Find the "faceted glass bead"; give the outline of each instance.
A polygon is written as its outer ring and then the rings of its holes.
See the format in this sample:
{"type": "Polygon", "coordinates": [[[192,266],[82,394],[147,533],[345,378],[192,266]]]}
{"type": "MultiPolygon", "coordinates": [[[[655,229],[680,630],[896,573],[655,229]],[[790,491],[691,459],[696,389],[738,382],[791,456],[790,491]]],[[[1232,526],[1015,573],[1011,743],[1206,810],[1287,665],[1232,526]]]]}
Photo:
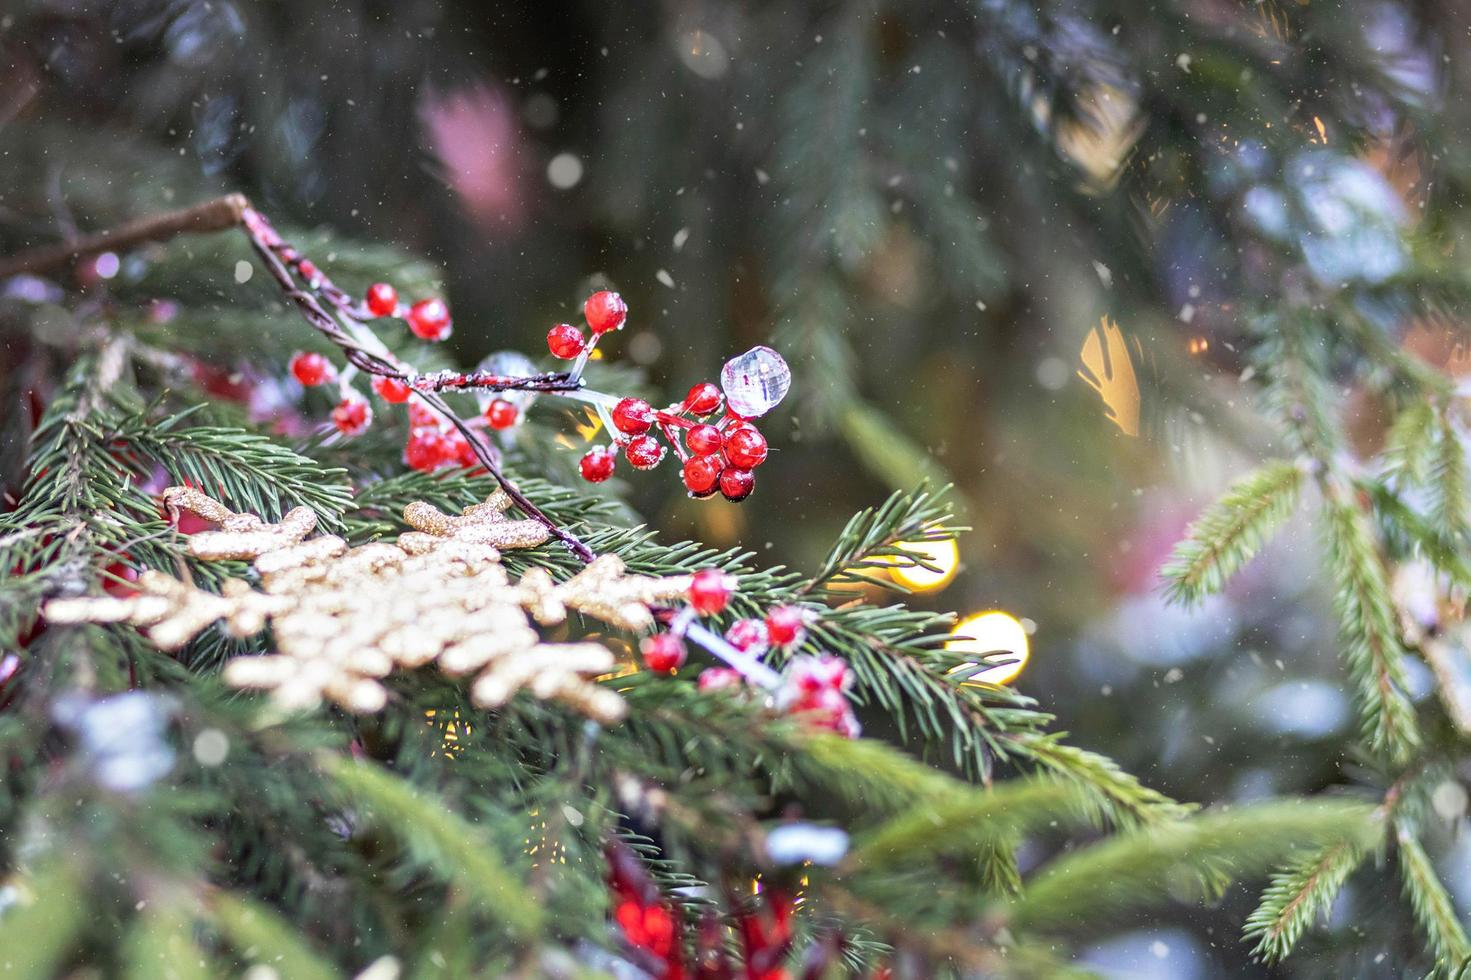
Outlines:
{"type": "Polygon", "coordinates": [[[764,415],[782,401],[791,386],[791,371],[781,355],[769,347],[758,346],[726,363],[721,371],[721,384],[726,396],[728,408],[743,418],[756,418],[764,415]]]}

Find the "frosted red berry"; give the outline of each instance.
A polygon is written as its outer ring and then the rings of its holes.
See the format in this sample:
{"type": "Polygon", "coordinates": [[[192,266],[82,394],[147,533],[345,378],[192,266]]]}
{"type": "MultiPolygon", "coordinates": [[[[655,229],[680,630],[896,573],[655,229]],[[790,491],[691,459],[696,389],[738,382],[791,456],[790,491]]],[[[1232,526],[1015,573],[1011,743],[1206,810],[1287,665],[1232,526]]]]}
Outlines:
{"type": "Polygon", "coordinates": [[[717,568],[701,569],[693,574],[688,592],[690,604],[701,615],[717,614],[724,610],[736,588],[737,583],[735,577],[717,568]]]}
{"type": "Polygon", "coordinates": [[[331,363],[323,354],[312,352],[296,352],[290,360],[290,370],[296,380],[304,386],[310,387],[322,384],[331,378],[335,372],[331,363]]]}
{"type": "Polygon", "coordinates": [[[631,435],[641,435],[651,428],[654,418],[654,412],[649,403],[640,399],[632,398],[624,398],[617,403],[612,411],[612,420],[619,431],[631,435]]]}
{"type": "Polygon", "coordinates": [[[103,589],[108,595],[118,598],[127,598],[137,595],[139,591],[135,584],[139,577],[138,569],[131,564],[121,561],[110,563],[104,570],[103,589]]]}
{"type": "Polygon", "coordinates": [[[320,278],[320,272],[312,261],[307,259],[302,259],[297,266],[300,276],[313,286],[317,285],[320,278]]]}
{"type": "Polygon", "coordinates": [[[413,469],[425,472],[431,472],[450,462],[457,454],[457,447],[452,440],[436,428],[416,428],[411,433],[405,447],[404,456],[405,463],[413,469]]]}
{"type": "Polygon", "coordinates": [[[379,282],[370,286],[366,295],[366,305],[369,312],[378,317],[390,316],[396,311],[398,303],[398,297],[396,289],[390,284],[379,282]]]}
{"type": "Polygon", "coordinates": [[[491,428],[498,430],[508,429],[515,425],[519,416],[519,412],[516,406],[506,399],[494,399],[485,411],[485,416],[491,428]]]}
{"type": "Polygon", "coordinates": [[[747,470],[752,469],[764,462],[767,456],[768,449],[766,440],[754,426],[742,426],[727,432],[724,439],[724,452],[727,459],[733,466],[747,470]]]}
{"type": "Polygon", "coordinates": [[[597,335],[620,329],[624,325],[627,315],[627,305],[618,293],[610,291],[598,291],[588,298],[584,305],[584,315],[591,330],[597,335]]]}
{"type": "Polygon", "coordinates": [[[371,386],[374,393],[387,402],[394,404],[401,404],[408,400],[412,392],[411,387],[406,383],[398,379],[380,376],[373,376],[371,386]]]}
{"type": "Polygon", "coordinates": [[[699,424],[686,431],[686,444],[691,452],[697,456],[710,456],[718,453],[725,439],[719,429],[713,425],[705,424],[699,424]]]}
{"type": "Polygon", "coordinates": [[[731,645],[742,651],[750,651],[754,649],[767,646],[769,642],[766,624],[760,619],[744,619],[736,622],[728,629],[725,638],[731,645]]]}
{"type": "Polygon", "coordinates": [[[631,439],[625,449],[625,456],[631,465],[640,470],[653,468],[662,460],[665,450],[662,444],[653,436],[643,435],[631,439]]]}
{"type": "Polygon", "coordinates": [[[452,461],[463,467],[470,467],[479,463],[475,448],[470,439],[457,430],[451,430],[446,436],[450,448],[450,452],[446,462],[452,461]]]}
{"type": "Polygon", "coordinates": [[[769,609],[765,621],[769,639],[772,644],[778,646],[787,646],[799,643],[805,634],[806,622],[806,615],[800,607],[792,606],[780,606],[769,609]]]}
{"type": "Polygon", "coordinates": [[[581,476],[587,481],[596,483],[606,481],[614,472],[616,458],[613,450],[609,447],[595,447],[583,456],[579,464],[581,476]]]}
{"type": "Polygon", "coordinates": [[[685,645],[677,636],[669,633],[660,633],[645,638],[641,643],[640,648],[645,664],[650,670],[658,672],[670,672],[683,665],[687,656],[685,645]]]}
{"type": "Polygon", "coordinates": [[[702,416],[711,414],[718,409],[721,403],[722,395],[721,390],[714,384],[708,381],[695,384],[689,390],[683,403],[683,407],[691,413],[702,416]]]}
{"type": "Polygon", "coordinates": [[[555,357],[562,359],[573,359],[582,353],[586,346],[586,341],[581,331],[570,324],[563,323],[557,325],[550,329],[547,335],[548,348],[555,357]]]}
{"type": "Polygon", "coordinates": [[[408,406],[408,416],[410,425],[416,428],[423,427],[437,427],[440,419],[438,413],[420,401],[413,401],[408,406]]]}
{"type": "Polygon", "coordinates": [[[743,679],[739,672],[731,668],[725,667],[710,667],[701,672],[697,682],[698,690],[705,692],[736,689],[742,686],[743,679]]]}
{"type": "Polygon", "coordinates": [[[367,429],[372,419],[372,410],[367,400],[359,396],[344,398],[331,412],[332,421],[338,430],[345,435],[352,436],[359,435],[367,429]]]}
{"type": "Polygon", "coordinates": [[[716,456],[692,457],[684,463],[682,471],[682,480],[689,492],[696,496],[706,496],[714,492],[722,469],[722,464],[716,456]]]}
{"type": "Polygon", "coordinates": [[[439,298],[428,298],[413,304],[408,313],[407,320],[411,330],[416,336],[428,341],[442,341],[452,333],[452,319],[447,305],[439,298]]]}
{"type": "Polygon", "coordinates": [[[739,502],[749,496],[754,487],[754,476],[750,470],[729,466],[722,471],[719,482],[720,491],[725,498],[733,502],[739,502]]]}

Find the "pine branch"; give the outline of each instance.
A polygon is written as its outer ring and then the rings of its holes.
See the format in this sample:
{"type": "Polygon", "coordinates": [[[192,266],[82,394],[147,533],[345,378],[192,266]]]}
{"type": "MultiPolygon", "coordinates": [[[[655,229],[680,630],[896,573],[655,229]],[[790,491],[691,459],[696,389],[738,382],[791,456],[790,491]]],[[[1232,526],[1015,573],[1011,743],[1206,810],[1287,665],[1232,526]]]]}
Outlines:
{"type": "Polygon", "coordinates": [[[1402,884],[1418,923],[1438,964],[1443,968],[1471,960],[1471,944],[1458,918],[1454,904],[1410,822],[1404,819],[1396,819],[1395,827],[1402,884]]]}
{"type": "Polygon", "coordinates": [[[863,575],[859,569],[887,568],[906,563],[933,571],[940,571],[924,554],[904,546],[949,539],[968,529],[955,525],[946,501],[948,486],[932,494],[924,483],[912,491],[895,491],[879,507],[862,509],[850,519],[813,577],[795,590],[799,596],[828,586],[865,582],[882,582],[888,587],[895,587],[886,581],[863,575]]]}
{"type": "Polygon", "coordinates": [[[1024,834],[1062,817],[1075,824],[1096,824],[1099,816],[1092,797],[1075,784],[1049,779],[1014,779],[983,792],[967,791],[923,798],[899,815],[857,839],[846,865],[871,873],[896,865],[910,865],[946,854],[973,855],[998,838],[1024,834]]]}
{"type": "Polygon", "coordinates": [[[155,907],[145,911],[131,929],[127,944],[127,964],[126,977],[130,980],[156,980],[163,977],[169,980],[207,980],[214,975],[208,967],[208,957],[192,939],[192,920],[175,909],[162,909],[155,907]]]}
{"type": "Polygon", "coordinates": [[[430,866],[477,902],[484,913],[496,919],[524,940],[536,934],[543,926],[541,909],[519,879],[497,856],[495,848],[450,808],[444,800],[422,793],[418,788],[372,764],[323,755],[321,764],[339,787],[396,835],[420,863],[430,866]]]}
{"type": "Polygon", "coordinates": [[[1094,921],[1099,909],[1114,914],[1146,902],[1192,878],[1203,895],[1211,879],[1224,875],[1234,879],[1262,873],[1299,848],[1331,845],[1346,839],[1365,842],[1379,828],[1370,805],[1334,800],[1282,800],[1203,813],[1188,820],[1163,824],[1121,835],[1055,859],[1030,880],[1013,910],[1017,926],[1042,932],[1067,932],[1094,921]]]}
{"type": "Polygon", "coordinates": [[[1303,859],[1274,875],[1259,904],[1247,921],[1245,937],[1258,940],[1253,953],[1270,961],[1280,960],[1288,954],[1315,919],[1326,916],[1333,901],[1349,877],[1361,864],[1367,852],[1361,841],[1345,838],[1303,859]]]}
{"type": "Polygon", "coordinates": [[[1135,776],[1122,770],[1111,758],[1065,743],[1066,733],[1025,732],[1008,735],[1006,739],[1018,753],[1058,777],[1072,780],[1089,793],[1095,805],[1109,814],[1115,823],[1125,827],[1181,819],[1194,811],[1194,804],[1182,804],[1143,784],[1135,776]]]}
{"type": "Polygon", "coordinates": [[[1389,584],[1364,516],[1355,504],[1340,500],[1331,488],[1323,509],[1327,562],[1337,581],[1335,603],[1339,616],[1344,656],[1358,691],[1358,702],[1366,739],[1376,751],[1401,764],[1408,759],[1421,740],[1413,705],[1406,692],[1404,652],[1390,598],[1389,584]]]}
{"type": "Polygon", "coordinates": [[[246,959],[269,967],[280,976],[300,980],[338,980],[342,975],[336,967],[305,944],[297,927],[269,908],[249,898],[229,892],[217,891],[210,896],[205,906],[211,922],[227,942],[246,959]]]}
{"type": "Polygon", "coordinates": [[[1305,475],[1301,466],[1288,460],[1271,462],[1234,484],[1219,501],[1212,505],[1187,531],[1186,538],[1178,544],[1162,572],[1169,601],[1189,606],[1222,589],[1256,554],[1296,506],[1305,475]]]}
{"type": "Polygon", "coordinates": [[[9,980],[47,980],[61,974],[60,968],[70,948],[86,926],[88,906],[81,870],[72,862],[61,858],[43,864],[20,885],[24,899],[0,916],[0,969],[9,980]]]}

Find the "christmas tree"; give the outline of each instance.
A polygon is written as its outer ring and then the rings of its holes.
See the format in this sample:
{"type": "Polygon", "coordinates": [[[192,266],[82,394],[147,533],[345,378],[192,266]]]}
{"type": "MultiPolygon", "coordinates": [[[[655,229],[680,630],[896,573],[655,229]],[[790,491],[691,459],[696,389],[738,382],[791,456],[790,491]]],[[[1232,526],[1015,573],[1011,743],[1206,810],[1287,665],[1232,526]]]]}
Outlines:
{"type": "Polygon", "coordinates": [[[1395,3],[1245,4],[980,3],[661,10],[634,24],[614,6],[567,14],[347,2],[297,19],[260,4],[118,2],[92,10],[33,0],[0,18],[0,303],[4,512],[0,522],[0,966],[17,976],[1051,976],[1115,970],[1138,936],[1172,974],[1455,975],[1471,961],[1451,831],[1465,821],[1467,519],[1458,242],[1461,190],[1454,15],[1395,3]],[[956,621],[949,600],[1024,609],[1037,625],[997,611],[956,621]]]}

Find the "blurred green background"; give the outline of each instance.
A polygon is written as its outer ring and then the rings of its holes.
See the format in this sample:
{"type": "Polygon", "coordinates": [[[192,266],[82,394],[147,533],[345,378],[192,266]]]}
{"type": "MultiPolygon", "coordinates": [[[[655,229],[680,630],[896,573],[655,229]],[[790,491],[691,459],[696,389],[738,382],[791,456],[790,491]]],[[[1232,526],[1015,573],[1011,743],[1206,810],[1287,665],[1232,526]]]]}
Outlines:
{"type": "MultiPolygon", "coordinates": [[[[746,504],[688,500],[669,468],[619,483],[634,509],[666,535],[750,547],[766,561],[811,567],[853,511],[927,478],[949,483],[968,523],[955,580],[915,602],[962,613],[1002,608],[1032,627],[1033,656],[1016,685],[1059,715],[1059,726],[1175,797],[1207,803],[1321,789],[1339,780],[1352,721],[1314,558],[1296,527],[1225,596],[1187,615],[1162,603],[1156,571],[1192,516],[1271,445],[1245,370],[1255,310],[1305,302],[1324,284],[1435,281],[1465,226],[1468,3],[1215,1],[1105,2],[561,3],[9,0],[0,9],[0,253],[238,189],[279,222],[401,247],[442,267],[456,323],[450,356],[467,366],[505,347],[543,356],[544,334],[596,286],[620,289],[633,312],[607,351],[670,401],[755,342],[779,347],[797,375],[793,396],[764,426],[774,451],[746,504]]],[[[1343,961],[1311,950],[1273,971],[1252,963],[1218,916],[1178,913],[1093,951],[1095,965],[1127,976],[1341,975],[1343,961]]],[[[1363,918],[1398,915],[1347,892],[1327,931],[1360,976],[1405,928],[1357,929],[1363,918]]],[[[1387,341],[1455,371],[1447,325],[1410,317],[1386,297],[1375,315],[1387,341]]],[[[23,414],[25,351],[0,351],[11,423],[23,414]]],[[[1471,903],[1471,848],[1453,844],[1447,877],[1471,903]]],[[[1366,443],[1380,438],[1374,405],[1354,408],[1366,443]]],[[[215,367],[237,371],[251,353],[220,350],[215,367]]],[[[578,451],[549,447],[568,466],[578,451]]]]}

